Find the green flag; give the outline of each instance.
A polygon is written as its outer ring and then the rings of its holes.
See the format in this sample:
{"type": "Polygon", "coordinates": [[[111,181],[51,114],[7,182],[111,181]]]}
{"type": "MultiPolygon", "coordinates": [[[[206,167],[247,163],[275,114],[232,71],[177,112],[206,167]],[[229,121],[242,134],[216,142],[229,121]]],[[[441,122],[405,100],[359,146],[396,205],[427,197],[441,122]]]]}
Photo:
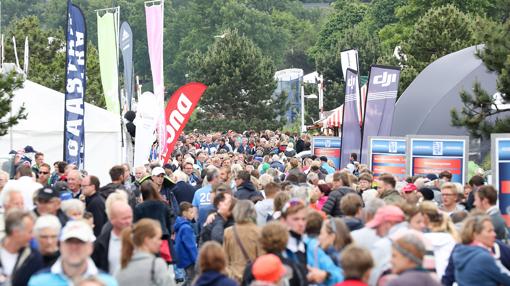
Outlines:
{"type": "Polygon", "coordinates": [[[119,101],[118,78],[118,44],[117,40],[118,30],[118,23],[117,10],[113,12],[107,12],[102,16],[97,12],[97,21],[98,47],[101,79],[107,108],[107,110],[119,115],[119,101]]]}

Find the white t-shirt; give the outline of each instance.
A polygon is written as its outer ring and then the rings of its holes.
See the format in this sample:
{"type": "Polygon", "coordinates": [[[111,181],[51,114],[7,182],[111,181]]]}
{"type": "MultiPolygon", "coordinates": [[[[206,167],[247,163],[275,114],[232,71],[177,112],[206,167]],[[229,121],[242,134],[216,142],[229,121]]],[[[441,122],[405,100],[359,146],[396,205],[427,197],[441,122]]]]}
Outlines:
{"type": "Polygon", "coordinates": [[[121,241],[120,237],[117,237],[112,230],[109,245],[108,254],[109,272],[110,274],[115,275],[118,270],[120,270],[121,250],[121,241]]]}
{"type": "Polygon", "coordinates": [[[3,248],[1,249],[0,250],[0,257],[2,265],[3,270],[3,274],[7,276],[11,276],[18,257],[18,253],[16,253],[12,254],[3,248]]]}

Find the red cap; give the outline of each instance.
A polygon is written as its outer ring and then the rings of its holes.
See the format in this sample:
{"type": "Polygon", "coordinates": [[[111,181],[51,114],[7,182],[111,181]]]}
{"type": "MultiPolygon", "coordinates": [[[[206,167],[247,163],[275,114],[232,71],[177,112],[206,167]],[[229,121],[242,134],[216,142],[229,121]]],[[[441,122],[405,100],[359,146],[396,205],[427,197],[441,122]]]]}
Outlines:
{"type": "Polygon", "coordinates": [[[268,254],[260,256],[256,259],[252,267],[252,271],[253,275],[257,281],[272,282],[274,283],[279,281],[283,276],[285,274],[286,270],[279,257],[273,254],[268,254]]]}
{"type": "Polygon", "coordinates": [[[373,219],[366,224],[366,226],[370,228],[374,228],[385,222],[400,222],[404,221],[405,217],[405,216],[402,210],[396,206],[392,205],[385,205],[387,206],[380,207],[377,211],[373,219]]]}
{"type": "Polygon", "coordinates": [[[405,193],[416,191],[417,189],[416,185],[412,183],[410,183],[408,184],[402,188],[402,191],[405,193]]]}

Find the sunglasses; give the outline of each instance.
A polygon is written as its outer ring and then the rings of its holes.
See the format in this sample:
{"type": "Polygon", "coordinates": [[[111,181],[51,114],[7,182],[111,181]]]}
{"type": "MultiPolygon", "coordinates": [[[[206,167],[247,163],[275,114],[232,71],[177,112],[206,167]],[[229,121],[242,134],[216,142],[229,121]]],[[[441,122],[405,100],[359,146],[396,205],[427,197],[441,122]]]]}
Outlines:
{"type": "Polygon", "coordinates": [[[40,171],[39,174],[41,174],[46,175],[51,173],[49,172],[44,172],[40,171]]]}

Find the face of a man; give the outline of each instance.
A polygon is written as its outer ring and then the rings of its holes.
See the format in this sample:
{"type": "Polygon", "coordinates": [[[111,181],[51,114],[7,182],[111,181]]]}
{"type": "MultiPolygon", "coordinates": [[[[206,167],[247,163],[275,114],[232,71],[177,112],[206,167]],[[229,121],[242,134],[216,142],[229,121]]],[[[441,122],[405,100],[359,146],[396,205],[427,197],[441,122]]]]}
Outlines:
{"type": "Polygon", "coordinates": [[[71,171],[73,172],[70,172],[67,178],[68,188],[75,193],[79,191],[81,186],[81,178],[79,172],[71,171]]]}
{"type": "Polygon", "coordinates": [[[160,174],[156,176],[152,176],[152,179],[155,184],[159,186],[161,186],[163,184],[164,178],[164,174],[160,174]]]}
{"type": "Polygon", "coordinates": [[[93,195],[96,192],[95,187],[90,181],[90,177],[88,176],[82,180],[82,191],[84,195],[88,197],[93,195]]]}
{"type": "Polygon", "coordinates": [[[18,209],[23,210],[24,208],[24,201],[23,196],[21,193],[17,192],[11,192],[8,197],[8,201],[4,203],[5,212],[7,212],[12,209],[18,209]]]}
{"type": "Polygon", "coordinates": [[[184,167],[184,174],[185,172],[188,176],[192,174],[193,170],[193,165],[191,164],[185,164],[184,167]]]}
{"type": "Polygon", "coordinates": [[[123,203],[115,203],[112,207],[110,220],[113,226],[114,230],[116,230],[120,231],[127,227],[131,226],[133,218],[132,208],[128,205],[123,203]]]}
{"type": "Polygon", "coordinates": [[[36,204],[38,213],[40,214],[49,214],[56,215],[57,212],[60,206],[60,199],[56,198],[52,198],[48,200],[46,199],[37,199],[36,204]]]}
{"type": "Polygon", "coordinates": [[[39,170],[39,175],[38,182],[44,185],[47,184],[50,176],[50,169],[46,166],[41,166],[39,170]]]}
{"type": "Polygon", "coordinates": [[[35,161],[38,166],[39,166],[44,163],[44,155],[38,155],[40,156],[36,156],[35,161]]]}
{"type": "Polygon", "coordinates": [[[58,250],[58,232],[55,228],[47,227],[40,230],[39,231],[36,236],[39,247],[39,251],[44,255],[48,255],[54,253],[58,250]]]}
{"type": "Polygon", "coordinates": [[[23,220],[23,228],[20,228],[13,231],[12,236],[13,240],[17,241],[18,242],[22,245],[27,246],[32,238],[33,236],[33,230],[34,222],[31,218],[27,217],[26,216],[23,220]]]}
{"type": "Polygon", "coordinates": [[[294,214],[290,215],[289,215],[285,218],[285,222],[289,229],[297,233],[298,234],[304,234],[305,230],[306,222],[306,209],[304,209],[294,214]]]}
{"type": "Polygon", "coordinates": [[[366,180],[359,180],[359,185],[362,190],[366,190],[370,188],[371,186],[371,182],[370,182],[366,180]]]}
{"type": "Polygon", "coordinates": [[[76,238],[71,238],[61,243],[60,252],[61,250],[61,258],[63,263],[71,266],[75,268],[82,266],[85,263],[87,263],[87,260],[92,253],[93,247],[92,242],[84,242],[76,238]]]}
{"type": "Polygon", "coordinates": [[[138,181],[139,180],[143,177],[145,173],[143,168],[136,168],[135,173],[135,177],[138,181]]]}
{"type": "Polygon", "coordinates": [[[441,192],[443,204],[446,207],[450,207],[455,205],[456,204],[457,194],[454,189],[449,188],[445,188],[441,190],[441,192]]]}

